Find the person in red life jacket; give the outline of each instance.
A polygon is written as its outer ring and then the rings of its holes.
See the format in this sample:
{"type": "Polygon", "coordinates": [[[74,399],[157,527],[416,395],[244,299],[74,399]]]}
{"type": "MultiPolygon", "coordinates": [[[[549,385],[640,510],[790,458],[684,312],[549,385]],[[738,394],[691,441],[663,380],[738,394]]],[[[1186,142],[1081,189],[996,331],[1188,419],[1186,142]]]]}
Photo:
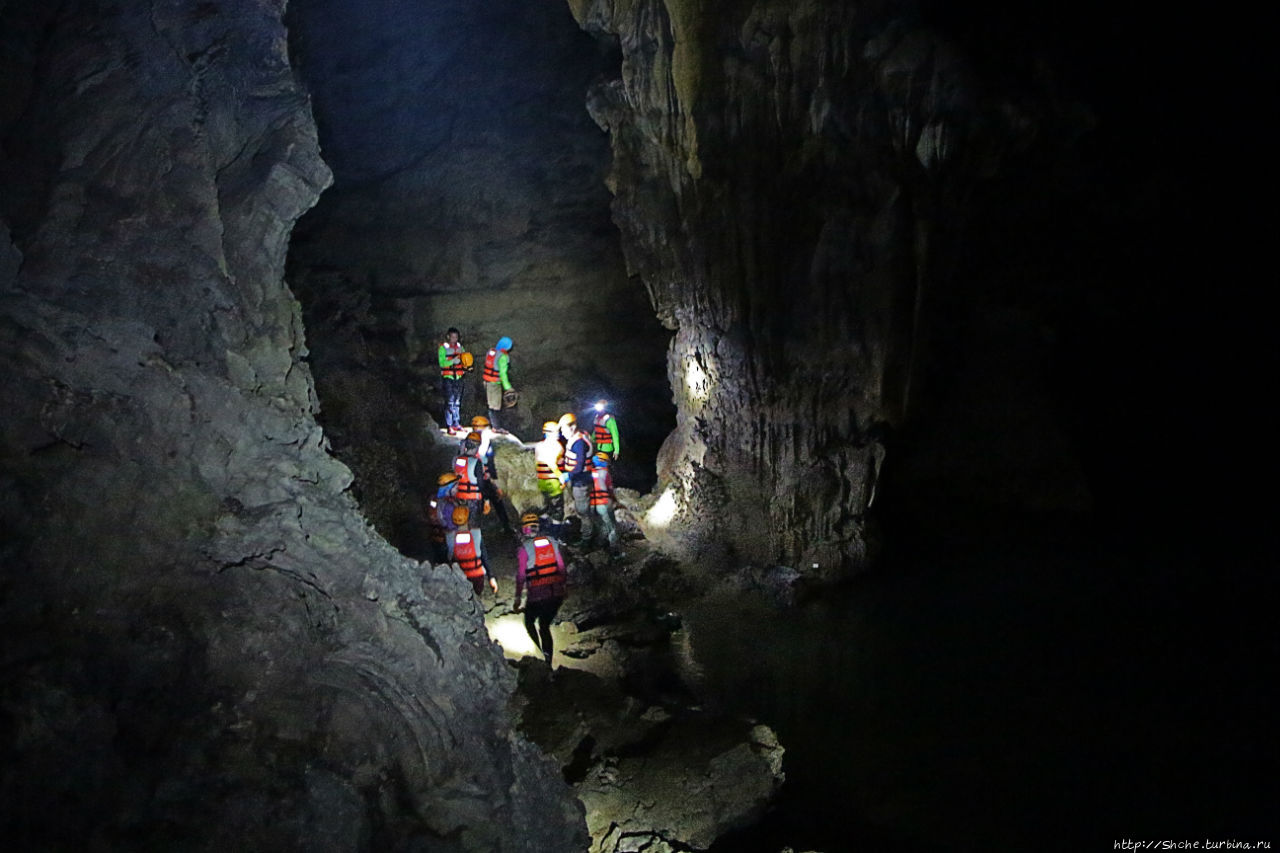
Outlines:
{"type": "Polygon", "coordinates": [[[452,519],[454,505],[454,494],[458,477],[452,471],[440,475],[434,495],[429,499],[427,512],[432,563],[448,562],[448,552],[446,540],[447,532],[455,528],[452,519]]]}
{"type": "Polygon", "coordinates": [[[451,434],[463,428],[460,421],[461,405],[464,387],[463,377],[470,367],[471,358],[460,341],[460,332],[455,327],[447,329],[446,340],[438,346],[438,362],[446,404],[445,411],[445,427],[451,434]]]}
{"type": "Polygon", "coordinates": [[[601,400],[593,405],[596,413],[593,424],[593,438],[597,452],[609,453],[611,460],[616,462],[620,454],[620,444],[616,417],[611,413],[608,401],[601,400]]]}
{"type": "Polygon", "coordinates": [[[564,559],[558,542],[550,536],[540,535],[538,515],[528,511],[520,518],[523,540],[517,552],[517,567],[514,612],[520,612],[522,595],[527,586],[528,606],[524,610],[524,624],[529,635],[542,654],[549,667],[553,667],[553,644],[551,626],[566,596],[567,590],[567,575],[564,559]]]}
{"type": "Polygon", "coordinates": [[[578,544],[590,542],[594,531],[589,499],[591,484],[590,461],[594,451],[590,437],[579,429],[575,419],[564,423],[562,431],[565,442],[564,468],[574,501],[574,506],[581,524],[578,544]]]}
{"type": "Polygon", "coordinates": [[[486,578],[492,591],[496,594],[498,589],[496,580],[490,571],[481,531],[474,521],[475,514],[462,506],[456,506],[453,513],[454,530],[447,532],[446,538],[449,562],[456,564],[471,583],[477,596],[483,594],[486,578]]]}
{"type": "Polygon", "coordinates": [[[610,456],[605,453],[597,453],[592,459],[591,480],[589,499],[591,512],[595,513],[600,522],[601,532],[611,556],[615,558],[625,556],[620,549],[618,532],[615,514],[616,501],[610,467],[610,456]]]}
{"type": "Polygon", "coordinates": [[[481,437],[475,456],[480,460],[481,472],[481,495],[494,510],[503,528],[518,533],[512,526],[503,501],[503,497],[497,483],[496,458],[496,449],[493,444],[494,431],[488,418],[479,415],[472,418],[471,423],[472,430],[481,437]]]}
{"type": "Polygon", "coordinates": [[[478,510],[483,500],[481,483],[485,474],[477,455],[481,439],[479,433],[470,432],[461,443],[459,451],[452,462],[451,471],[458,479],[454,486],[453,499],[456,505],[478,510]]]}
{"type": "Polygon", "coordinates": [[[484,365],[483,380],[490,420],[495,429],[500,429],[498,416],[503,406],[504,392],[514,390],[508,375],[510,350],[514,347],[511,337],[503,336],[492,349],[487,352],[484,365]]]}

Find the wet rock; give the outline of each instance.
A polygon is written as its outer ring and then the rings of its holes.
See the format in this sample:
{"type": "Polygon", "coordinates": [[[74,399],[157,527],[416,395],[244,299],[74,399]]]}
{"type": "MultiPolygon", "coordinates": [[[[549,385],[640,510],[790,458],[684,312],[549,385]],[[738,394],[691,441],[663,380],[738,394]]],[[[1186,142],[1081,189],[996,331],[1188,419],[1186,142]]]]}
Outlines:
{"type": "Polygon", "coordinates": [[[7,93],[0,124],[6,159],[0,173],[0,274],[0,358],[4,418],[0,433],[0,614],[5,650],[0,821],[5,839],[23,849],[363,849],[425,845],[444,850],[578,850],[587,843],[581,808],[553,766],[516,733],[504,712],[515,681],[486,635],[468,586],[456,572],[406,559],[370,528],[348,490],[352,472],[332,456],[318,424],[299,306],[282,282],[286,244],[294,222],[330,182],[306,102],[290,67],[279,3],[220,0],[198,4],[88,3],[56,8],[26,0],[6,4],[2,65],[24,84],[7,93]]]}

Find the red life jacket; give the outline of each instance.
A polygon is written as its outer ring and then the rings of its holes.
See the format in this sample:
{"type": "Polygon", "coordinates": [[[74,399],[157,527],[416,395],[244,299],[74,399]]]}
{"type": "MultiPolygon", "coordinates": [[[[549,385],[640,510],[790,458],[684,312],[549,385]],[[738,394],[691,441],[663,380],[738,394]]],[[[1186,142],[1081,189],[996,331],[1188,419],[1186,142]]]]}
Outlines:
{"type": "Polygon", "coordinates": [[[592,479],[589,496],[591,506],[603,506],[612,503],[612,485],[609,469],[594,468],[591,472],[592,479]]]}
{"type": "MultiPolygon", "coordinates": [[[[441,368],[441,373],[444,378],[453,379],[461,378],[465,373],[465,369],[459,360],[459,363],[449,366],[441,368]]],[[[463,346],[460,341],[456,344],[452,345],[446,341],[440,345],[446,350],[448,357],[453,357],[460,356],[463,351],[463,346]]]]}
{"type": "Polygon", "coordinates": [[[476,467],[480,464],[474,456],[460,455],[454,459],[453,468],[459,479],[456,482],[455,499],[459,501],[478,501],[481,497],[479,476],[476,472],[476,467]]]}
{"type": "Polygon", "coordinates": [[[546,439],[535,447],[536,470],[538,479],[543,480],[549,480],[558,479],[559,473],[562,469],[564,452],[558,441],[555,442],[555,461],[552,465],[550,449],[546,439]]]}
{"type": "Polygon", "coordinates": [[[453,561],[458,563],[466,577],[473,580],[484,575],[484,568],[473,535],[467,531],[457,532],[454,539],[453,561]]]}
{"type": "Polygon", "coordinates": [[[556,583],[563,583],[565,579],[564,572],[560,569],[554,544],[551,540],[545,537],[538,537],[524,543],[526,555],[526,576],[530,589],[556,583]]]}
{"type": "Polygon", "coordinates": [[[483,373],[483,381],[486,383],[497,383],[501,381],[501,376],[497,364],[498,357],[501,353],[496,349],[491,348],[486,355],[483,373]]]}
{"type": "Polygon", "coordinates": [[[610,420],[613,416],[609,412],[604,412],[596,415],[594,422],[594,439],[597,449],[604,452],[613,452],[613,437],[608,425],[610,420]]]}

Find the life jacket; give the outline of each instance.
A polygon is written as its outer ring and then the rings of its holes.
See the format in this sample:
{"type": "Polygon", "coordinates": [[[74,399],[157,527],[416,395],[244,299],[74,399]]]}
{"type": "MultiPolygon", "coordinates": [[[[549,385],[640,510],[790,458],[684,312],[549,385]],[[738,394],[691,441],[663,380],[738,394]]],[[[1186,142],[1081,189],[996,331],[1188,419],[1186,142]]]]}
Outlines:
{"type": "MultiPolygon", "coordinates": [[[[444,378],[451,379],[461,378],[465,373],[465,369],[459,360],[459,363],[441,368],[441,374],[444,378]]],[[[453,357],[460,356],[463,351],[463,346],[461,342],[451,345],[447,341],[441,344],[441,348],[445,350],[448,357],[453,357]]]]}
{"type": "Polygon", "coordinates": [[[593,468],[591,472],[592,479],[589,494],[590,506],[602,506],[609,505],[612,501],[612,485],[610,473],[607,468],[593,468]]]}
{"type": "Polygon", "coordinates": [[[452,560],[458,563],[466,577],[473,580],[478,577],[483,577],[485,572],[473,534],[468,531],[459,531],[454,537],[452,560]]]}
{"type": "Polygon", "coordinates": [[[460,455],[454,459],[453,469],[459,478],[454,484],[456,488],[454,494],[455,499],[459,501],[477,501],[481,498],[480,485],[479,461],[474,456],[460,455]]]}
{"type": "Polygon", "coordinates": [[[578,456],[573,449],[577,444],[580,439],[585,443],[587,448],[585,454],[588,469],[591,466],[589,461],[595,453],[591,439],[584,433],[580,432],[569,441],[564,454],[563,470],[571,472],[576,469],[578,461],[578,456]]]}
{"type": "Polygon", "coordinates": [[[486,383],[497,383],[501,381],[501,377],[497,362],[502,352],[492,347],[486,355],[483,373],[483,381],[486,383]]]}
{"type": "Polygon", "coordinates": [[[556,547],[552,540],[542,535],[522,543],[526,556],[526,577],[530,589],[565,582],[565,576],[559,565],[556,547]]]}
{"type": "Polygon", "coordinates": [[[538,479],[543,480],[558,479],[559,473],[563,469],[564,449],[558,440],[553,438],[544,440],[535,444],[535,456],[537,475],[538,479]]]}
{"type": "Polygon", "coordinates": [[[429,501],[429,509],[427,514],[431,541],[438,543],[443,543],[446,539],[446,529],[443,522],[442,507],[443,502],[437,499],[433,499],[429,501]]]}
{"type": "Polygon", "coordinates": [[[605,412],[596,415],[594,422],[594,439],[597,450],[599,451],[612,453],[614,449],[612,432],[609,428],[609,422],[613,417],[611,413],[605,412]]]}

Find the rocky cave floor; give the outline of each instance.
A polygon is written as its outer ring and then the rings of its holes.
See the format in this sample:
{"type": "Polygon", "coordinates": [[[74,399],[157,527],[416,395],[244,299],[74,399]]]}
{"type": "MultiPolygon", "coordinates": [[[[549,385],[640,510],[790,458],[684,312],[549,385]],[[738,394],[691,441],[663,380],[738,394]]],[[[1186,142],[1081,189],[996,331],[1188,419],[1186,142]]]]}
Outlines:
{"type": "MultiPolygon", "coordinates": [[[[555,620],[553,669],[549,669],[525,631],[522,615],[513,611],[518,538],[490,513],[481,525],[499,590],[480,597],[490,635],[501,645],[519,683],[511,708],[524,735],[555,759],[585,807],[594,851],[704,851],[726,833],[761,819],[783,783],[783,747],[770,727],[708,703],[697,685],[698,666],[682,612],[733,584],[736,594],[755,594],[781,608],[794,601],[794,578],[782,570],[731,581],[718,581],[709,572],[671,560],[648,544],[637,520],[652,497],[619,487],[617,518],[622,539],[623,556],[611,557],[605,547],[563,545],[569,578],[569,593],[555,620]]],[[[499,479],[513,521],[520,512],[538,506],[529,445],[511,441],[499,444],[499,479]]],[[[452,450],[446,439],[440,449],[452,450]]]]}

